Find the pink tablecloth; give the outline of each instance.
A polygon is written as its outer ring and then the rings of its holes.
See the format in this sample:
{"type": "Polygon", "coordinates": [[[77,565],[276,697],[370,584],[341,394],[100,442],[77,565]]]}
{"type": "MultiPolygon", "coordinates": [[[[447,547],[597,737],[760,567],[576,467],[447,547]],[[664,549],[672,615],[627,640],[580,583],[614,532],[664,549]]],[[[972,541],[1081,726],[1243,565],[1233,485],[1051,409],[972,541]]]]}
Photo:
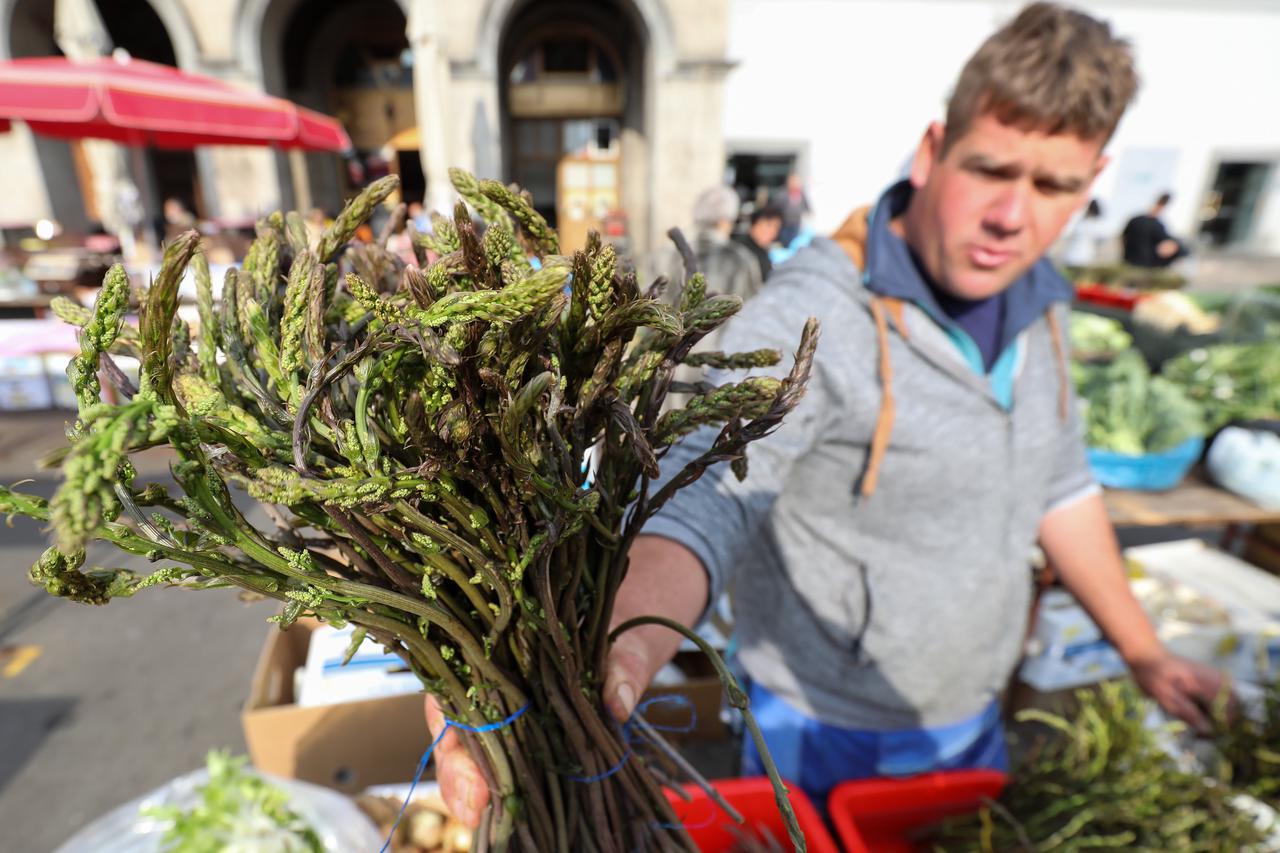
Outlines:
{"type": "Polygon", "coordinates": [[[74,353],[79,351],[76,327],[57,319],[36,320],[0,320],[0,357],[35,355],[58,352],[74,353]]]}

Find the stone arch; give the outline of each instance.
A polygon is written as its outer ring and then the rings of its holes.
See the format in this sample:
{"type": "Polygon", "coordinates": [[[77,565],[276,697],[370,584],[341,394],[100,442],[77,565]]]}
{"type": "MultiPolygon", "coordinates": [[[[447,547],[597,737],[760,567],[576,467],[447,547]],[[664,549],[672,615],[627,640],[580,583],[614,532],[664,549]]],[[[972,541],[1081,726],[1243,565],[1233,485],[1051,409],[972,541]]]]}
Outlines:
{"type": "MultiPolygon", "coordinates": [[[[671,72],[676,67],[676,44],[674,27],[663,0],[620,0],[620,5],[632,14],[642,35],[646,38],[653,71],[660,76],[671,72]]],[[[512,17],[529,0],[486,0],[486,7],[480,16],[473,55],[473,64],[482,75],[496,77],[499,73],[499,50],[503,33],[512,17]]]]}
{"type": "MultiPolygon", "coordinates": [[[[238,0],[233,39],[233,55],[239,68],[267,92],[324,112],[334,112],[328,98],[316,86],[293,92],[287,71],[290,55],[286,43],[296,16],[310,0],[238,0]]],[[[336,158],[330,154],[289,154],[275,152],[274,159],[281,199],[284,207],[296,207],[310,202],[326,208],[335,208],[340,205],[344,191],[336,158]]],[[[335,17],[358,15],[367,4],[332,4],[324,10],[324,20],[332,24],[335,17]]],[[[404,20],[404,36],[407,47],[411,0],[388,0],[388,6],[397,9],[404,20]]],[[[324,32],[331,36],[333,27],[326,25],[312,35],[324,32]]],[[[324,64],[325,56],[316,56],[312,64],[324,64]]]]}
{"type": "MultiPolygon", "coordinates": [[[[272,91],[274,84],[282,87],[283,81],[268,80],[270,66],[282,63],[279,56],[270,57],[265,56],[268,44],[276,53],[282,34],[281,29],[291,13],[304,0],[238,0],[235,12],[234,56],[238,65],[268,91],[272,91]],[[277,26],[270,33],[263,29],[278,21],[277,26]]],[[[410,0],[396,0],[408,22],[410,16],[410,0]]]]}
{"type": "Polygon", "coordinates": [[[189,17],[185,9],[178,0],[147,0],[166,30],[173,48],[177,66],[182,69],[194,71],[199,69],[201,64],[201,52],[189,17]]]}
{"type": "MultiPolygon", "coordinates": [[[[657,94],[663,81],[676,70],[677,60],[673,25],[663,0],[616,0],[608,5],[620,20],[630,57],[619,70],[626,90],[624,111],[620,117],[622,150],[620,180],[621,204],[627,215],[628,236],[636,246],[647,247],[651,237],[655,195],[653,188],[655,141],[658,135],[657,94]]],[[[532,20],[553,18],[557,0],[548,0],[545,11],[541,0],[488,0],[478,31],[469,70],[489,87],[497,113],[499,132],[492,147],[506,179],[518,181],[513,162],[518,127],[510,109],[507,70],[513,28],[523,27],[532,20]]]]}

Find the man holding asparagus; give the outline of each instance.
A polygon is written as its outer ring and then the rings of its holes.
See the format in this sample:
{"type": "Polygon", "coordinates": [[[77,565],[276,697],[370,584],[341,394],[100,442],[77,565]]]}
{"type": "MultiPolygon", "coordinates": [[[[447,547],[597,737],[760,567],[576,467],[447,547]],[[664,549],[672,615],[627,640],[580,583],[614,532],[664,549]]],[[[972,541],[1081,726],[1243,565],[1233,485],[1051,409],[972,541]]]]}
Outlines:
{"type": "MultiPolygon", "coordinates": [[[[615,623],[655,613],[692,625],[732,580],[742,663],[750,677],[752,705],[780,771],[820,801],[839,780],[964,767],[1005,767],[1006,753],[997,699],[1019,659],[1031,601],[1030,554],[1036,543],[1129,665],[1137,682],[1169,712],[1199,727],[1223,683],[1218,673],[1165,651],[1129,588],[1112,526],[1087,467],[1062,333],[1073,291],[1042,256],[1083,203],[1108,158],[1102,152],[1138,86],[1129,49],[1103,22],[1053,4],[1036,2],[987,40],[966,65],[952,93],[945,121],[926,128],[906,180],[890,187],[872,207],[855,211],[835,234],[799,252],[725,329],[724,351],[791,346],[807,316],[816,314],[824,327],[807,396],[783,429],[751,449],[751,476],[741,483],[726,469],[714,469],[671,501],[638,538],[614,612],[615,623]]],[[[622,720],[681,641],[673,632],[647,626],[620,635],[611,653],[603,701],[622,720]]],[[[439,770],[448,803],[465,820],[476,820],[488,796],[482,781],[449,733],[439,770]]],[[[674,449],[661,463],[668,478],[715,440],[714,429],[674,449]]],[[[759,772],[759,758],[748,744],[744,772],[759,772]]]]}

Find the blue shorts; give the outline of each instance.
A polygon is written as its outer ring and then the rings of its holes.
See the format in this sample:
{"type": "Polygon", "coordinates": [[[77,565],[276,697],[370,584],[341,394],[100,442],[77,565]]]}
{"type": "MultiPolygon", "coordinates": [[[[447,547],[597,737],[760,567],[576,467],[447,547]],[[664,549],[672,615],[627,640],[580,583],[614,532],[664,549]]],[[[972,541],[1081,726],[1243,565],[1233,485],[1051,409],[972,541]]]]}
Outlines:
{"type": "MultiPolygon", "coordinates": [[[[995,701],[976,717],[943,727],[882,732],[838,728],[808,717],[754,682],[749,689],[751,707],[781,776],[801,787],[823,813],[829,792],[840,782],[859,778],[909,776],[937,770],[979,768],[1008,770],[1006,739],[998,705],[995,701]]],[[[749,734],[744,741],[742,776],[763,776],[765,768],[749,734]]]]}

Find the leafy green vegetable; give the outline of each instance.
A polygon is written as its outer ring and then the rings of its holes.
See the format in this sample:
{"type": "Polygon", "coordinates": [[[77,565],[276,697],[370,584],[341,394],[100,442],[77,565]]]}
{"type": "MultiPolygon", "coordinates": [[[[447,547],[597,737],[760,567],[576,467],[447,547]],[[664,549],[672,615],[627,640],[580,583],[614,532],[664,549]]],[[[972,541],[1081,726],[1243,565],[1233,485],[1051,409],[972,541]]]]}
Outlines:
{"type": "Polygon", "coordinates": [[[1165,378],[1151,375],[1141,355],[1131,350],[1122,353],[1111,363],[1097,366],[1073,364],[1072,370],[1077,389],[1085,404],[1084,415],[1087,442],[1090,447],[1133,455],[1165,451],[1207,432],[1203,409],[1177,385],[1165,378]]]}
{"type": "Polygon", "coordinates": [[[1166,363],[1161,373],[1182,388],[1189,397],[1203,406],[1211,430],[1235,420],[1274,418],[1280,415],[1280,342],[1269,342],[1233,345],[1225,344],[1193,350],[1166,363]]]}
{"type": "Polygon", "coordinates": [[[1087,312],[1073,311],[1070,317],[1069,335],[1073,354],[1080,358],[1086,358],[1116,354],[1131,347],[1133,339],[1124,329],[1119,321],[1087,312]]]}
{"type": "Polygon", "coordinates": [[[187,811],[175,806],[156,807],[144,811],[147,816],[174,822],[162,842],[167,853],[323,853],[324,847],[314,830],[289,808],[288,795],[259,777],[244,771],[245,757],[231,757],[226,751],[211,751],[207,757],[209,781],[197,790],[201,800],[187,811]]]}

